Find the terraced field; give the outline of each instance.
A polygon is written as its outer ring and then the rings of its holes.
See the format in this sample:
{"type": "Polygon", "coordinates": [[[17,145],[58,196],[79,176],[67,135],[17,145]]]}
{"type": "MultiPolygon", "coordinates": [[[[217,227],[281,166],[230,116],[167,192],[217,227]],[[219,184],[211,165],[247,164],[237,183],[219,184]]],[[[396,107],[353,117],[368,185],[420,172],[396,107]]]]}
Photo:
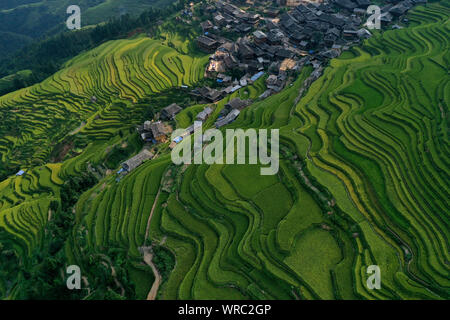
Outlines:
{"type": "Polygon", "coordinates": [[[64,182],[57,176],[62,165],[48,165],[41,167],[35,168],[22,177],[17,177],[5,180],[0,185],[0,227],[3,228],[15,238],[20,240],[22,253],[26,253],[33,247],[39,244],[42,230],[51,216],[50,202],[60,200],[58,186],[64,182]]]}
{"type": "Polygon", "coordinates": [[[132,40],[111,41],[70,61],[64,69],[42,83],[4,96],[0,98],[0,110],[2,110],[2,121],[9,124],[0,129],[0,151],[2,155],[2,162],[11,168],[20,166],[30,167],[48,162],[53,147],[62,141],[67,135],[86,121],[82,133],[91,134],[101,139],[112,136],[124,123],[130,112],[135,112],[133,105],[140,99],[173,87],[184,85],[192,85],[201,79],[203,66],[206,60],[178,54],[175,50],[162,45],[157,41],[143,37],[132,40]],[[111,104],[117,100],[126,103],[128,111],[115,108],[111,104]]]}
{"type": "MultiPolygon", "coordinates": [[[[147,162],[118,182],[115,176],[97,172],[100,182],[81,196],[74,210],[76,219],[71,238],[66,243],[67,263],[79,265],[89,273],[85,255],[100,255],[108,248],[122,248],[131,261],[143,261],[141,247],[164,247],[172,253],[176,262],[159,288],[157,299],[449,299],[449,143],[448,134],[450,1],[443,1],[415,9],[409,16],[411,28],[380,33],[332,62],[323,75],[307,92],[304,85],[313,68],[304,67],[295,81],[280,93],[262,101],[256,98],[265,90],[264,78],[217,103],[213,114],[204,126],[212,127],[216,117],[227,102],[235,96],[255,99],[255,103],[242,111],[238,119],[226,128],[280,128],[280,172],[275,176],[261,176],[258,165],[173,165],[164,144],[154,160],[147,162]],[[368,290],[366,268],[374,264],[381,267],[382,290],[368,290]]],[[[25,157],[12,153],[29,145],[29,154],[42,154],[43,165],[29,165],[26,176],[10,178],[0,183],[0,225],[12,235],[24,254],[39,243],[42,227],[52,213],[52,201],[60,202],[60,185],[69,178],[104,163],[113,145],[135,144],[130,131],[142,110],[140,99],[182,84],[191,85],[201,78],[203,59],[191,58],[149,39],[139,39],[110,42],[71,61],[64,70],[41,84],[0,98],[0,107],[16,111],[22,134],[16,139],[12,133],[0,140],[4,162],[26,163],[25,157]],[[79,153],[60,164],[44,165],[52,150],[47,139],[60,134],[59,143],[75,130],[78,138],[89,142],[79,153]],[[73,119],[73,125],[65,128],[63,119],[73,119]],[[97,102],[89,102],[94,94],[97,102]],[[76,131],[82,120],[86,123],[76,131]],[[61,117],[58,123],[53,115],[61,117]]],[[[134,263],[132,277],[139,298],[145,298],[154,278],[149,268],[134,263]]],[[[177,127],[187,127],[204,106],[195,104],[176,116],[177,127]]]]}
{"type": "MultiPolygon", "coordinates": [[[[42,244],[44,226],[57,212],[61,202],[60,189],[67,179],[91,172],[99,178],[108,174],[107,169],[116,169],[125,156],[138,152],[143,147],[135,132],[135,126],[147,119],[148,111],[157,112],[157,107],[152,103],[162,92],[185,85],[192,86],[202,78],[207,57],[192,58],[181,54],[158,41],[143,37],[130,40],[111,41],[68,62],[64,69],[40,84],[0,97],[1,120],[6,124],[0,128],[0,152],[2,157],[0,169],[4,167],[9,171],[23,169],[26,174],[1,181],[0,187],[0,227],[10,234],[13,247],[25,257],[42,244]]],[[[130,268],[132,276],[140,275],[145,279],[152,279],[151,270],[142,271],[142,266],[130,268]]]]}
{"type": "Polygon", "coordinates": [[[444,1],[438,4],[418,8],[408,16],[414,27],[386,32],[371,39],[360,49],[356,49],[337,60],[333,60],[325,75],[311,87],[310,91],[296,108],[296,114],[303,125],[296,132],[307,137],[309,142],[307,167],[320,183],[332,192],[341,208],[352,207],[348,213],[361,227],[365,236],[365,243],[359,247],[361,260],[357,259],[355,273],[363,264],[364,258],[376,261],[384,272],[384,287],[399,297],[408,297],[406,292],[410,291],[413,296],[448,297],[449,279],[449,154],[448,118],[449,88],[449,1],[444,1]],[[375,234],[369,238],[365,233],[371,227],[375,234]]]}

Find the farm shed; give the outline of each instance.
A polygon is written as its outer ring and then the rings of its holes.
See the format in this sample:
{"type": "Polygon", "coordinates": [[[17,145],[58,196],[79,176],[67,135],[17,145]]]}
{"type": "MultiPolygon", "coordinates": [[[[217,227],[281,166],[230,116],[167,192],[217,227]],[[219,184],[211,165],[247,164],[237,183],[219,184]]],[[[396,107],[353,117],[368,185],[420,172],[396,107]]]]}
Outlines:
{"type": "Polygon", "coordinates": [[[215,125],[217,129],[233,122],[239,116],[240,112],[239,110],[235,109],[234,109],[224,118],[220,119],[217,121],[216,121],[215,125]]]}
{"type": "Polygon", "coordinates": [[[148,150],[145,149],[135,156],[122,164],[122,168],[127,171],[130,172],[132,171],[138,167],[144,162],[153,158],[154,155],[148,150]]]}
{"type": "Polygon", "coordinates": [[[226,108],[230,110],[234,109],[241,110],[248,106],[250,103],[250,101],[246,100],[242,100],[239,98],[234,98],[225,105],[225,109],[226,108]]]}
{"type": "Polygon", "coordinates": [[[208,107],[206,108],[198,114],[196,118],[198,121],[202,121],[202,122],[206,121],[207,118],[212,114],[213,110],[212,108],[208,107]]]}
{"type": "Polygon", "coordinates": [[[215,40],[205,36],[199,36],[197,39],[197,44],[201,50],[205,51],[206,52],[213,52],[219,45],[219,43],[215,40]]]}
{"type": "Polygon", "coordinates": [[[164,142],[166,139],[166,129],[164,125],[161,121],[160,121],[152,123],[150,129],[154,140],[155,140],[158,142],[164,142]]]}
{"type": "Polygon", "coordinates": [[[181,111],[182,111],[182,108],[175,103],[174,103],[164,108],[161,112],[161,118],[164,120],[173,120],[177,114],[181,111]]]}

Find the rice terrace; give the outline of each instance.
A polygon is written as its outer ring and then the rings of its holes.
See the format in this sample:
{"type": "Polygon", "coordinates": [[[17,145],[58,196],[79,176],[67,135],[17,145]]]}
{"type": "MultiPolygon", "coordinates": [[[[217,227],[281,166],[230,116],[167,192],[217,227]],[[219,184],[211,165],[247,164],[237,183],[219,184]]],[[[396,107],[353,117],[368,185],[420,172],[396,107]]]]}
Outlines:
{"type": "MultiPolygon", "coordinates": [[[[364,0],[284,1],[131,1],[138,12],[123,13],[116,1],[80,1],[82,29],[65,31],[65,10],[59,28],[0,59],[0,300],[448,300],[450,296],[450,111],[450,0],[368,1],[364,0]],[[196,162],[192,153],[185,162],[173,163],[173,152],[195,147],[194,136],[201,140],[200,151],[217,156],[229,144],[215,144],[204,134],[212,129],[225,137],[227,130],[269,132],[265,150],[250,138],[250,146],[279,161],[276,174],[262,175],[268,161],[249,159],[249,152],[236,161],[196,162]],[[381,7],[381,29],[371,29],[365,25],[369,4],[381,7]],[[84,24],[83,11],[87,8],[90,24],[84,24]]],[[[39,7],[40,1],[23,0],[20,5],[0,7],[0,14],[39,7]]]]}

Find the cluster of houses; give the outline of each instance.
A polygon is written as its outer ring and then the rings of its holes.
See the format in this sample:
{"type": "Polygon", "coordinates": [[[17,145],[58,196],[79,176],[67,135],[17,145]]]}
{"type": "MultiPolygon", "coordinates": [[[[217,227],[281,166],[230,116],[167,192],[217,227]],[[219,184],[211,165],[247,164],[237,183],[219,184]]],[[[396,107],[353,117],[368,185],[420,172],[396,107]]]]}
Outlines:
{"type": "MultiPolygon", "coordinates": [[[[176,115],[183,109],[181,107],[174,103],[161,110],[158,121],[145,121],[143,125],[137,127],[137,131],[144,142],[155,144],[165,143],[169,140],[168,136],[172,133],[172,129],[168,123],[168,121],[174,120],[176,115]]],[[[119,182],[123,176],[134,170],[146,161],[153,159],[154,155],[151,151],[145,148],[140,153],[124,162],[120,170],[117,172],[118,176],[115,181],[119,182]]]]}
{"type": "MultiPolygon", "coordinates": [[[[383,24],[388,24],[392,23],[394,19],[399,18],[407,13],[414,5],[423,4],[427,3],[427,0],[388,0],[386,5],[381,6],[381,15],[380,19],[383,24]]],[[[354,12],[355,14],[364,15],[368,6],[372,4],[370,0],[334,0],[334,3],[339,7],[350,12],[354,12]]]]}
{"type": "Polygon", "coordinates": [[[167,141],[168,127],[161,121],[146,121],[143,125],[138,127],[138,131],[141,137],[144,142],[151,142],[154,144],[163,143],[167,141]]]}
{"type": "Polygon", "coordinates": [[[231,77],[223,74],[217,74],[217,82],[223,86],[219,89],[207,87],[207,86],[199,88],[193,89],[190,94],[199,98],[202,103],[214,103],[221,100],[229,94],[231,94],[247,86],[252,84],[264,75],[263,70],[252,75],[247,73],[240,80],[236,79],[233,81],[231,81],[231,77]]]}
{"type": "MultiPolygon", "coordinates": [[[[138,127],[137,130],[145,142],[150,142],[156,144],[168,142],[168,136],[171,132],[171,128],[165,123],[161,121],[146,121],[143,125],[138,127]]],[[[239,98],[234,98],[226,104],[219,114],[215,124],[215,128],[220,128],[233,122],[239,115],[242,110],[252,104],[252,100],[242,100],[239,98]]],[[[171,105],[161,110],[160,119],[169,120],[173,120],[176,114],[183,110],[178,105],[171,105]]],[[[174,139],[169,146],[172,149],[181,142],[188,136],[192,135],[197,129],[196,125],[192,125],[185,129],[184,133],[174,139]]],[[[211,116],[214,110],[212,104],[197,114],[195,121],[203,123],[211,116]]],[[[130,165],[126,161],[127,166],[123,166],[122,171],[130,172],[127,168],[135,168],[135,165],[130,165]]],[[[139,157],[128,160],[133,164],[139,163],[142,157],[139,157]]]]}
{"type": "Polygon", "coordinates": [[[208,24],[206,25],[202,25],[202,27],[210,27],[214,30],[215,29],[223,28],[228,31],[240,33],[246,33],[250,31],[254,25],[258,23],[261,17],[258,13],[252,13],[246,12],[238,7],[229,2],[223,1],[217,1],[214,7],[211,7],[208,9],[214,13],[214,17],[213,19],[214,23],[212,26],[208,24]]]}
{"type": "Polygon", "coordinates": [[[168,141],[168,135],[172,132],[172,128],[168,124],[167,122],[163,122],[162,120],[167,121],[175,120],[175,116],[183,109],[175,103],[168,106],[161,111],[159,118],[160,120],[156,121],[152,120],[145,121],[143,125],[137,127],[137,132],[140,134],[141,138],[144,142],[156,144],[164,143],[168,141]]]}
{"type": "MultiPolygon", "coordinates": [[[[216,80],[224,88],[220,90],[207,88],[196,89],[193,94],[204,97],[209,102],[219,101],[225,95],[231,93],[247,85],[252,76],[267,70],[271,73],[267,83],[272,93],[281,91],[286,84],[287,71],[300,69],[303,64],[313,64],[316,69],[327,61],[340,55],[342,51],[373,35],[364,25],[368,18],[367,8],[373,3],[369,0],[318,0],[314,1],[302,0],[284,0],[265,1],[263,5],[252,6],[252,13],[243,10],[229,1],[219,0],[207,6],[206,10],[213,18],[201,23],[204,34],[197,38],[197,44],[200,49],[212,54],[205,75],[216,80]],[[239,70],[246,73],[242,79],[233,79],[231,75],[233,70],[239,70]],[[235,42],[227,39],[225,35],[231,32],[240,36],[235,42]],[[290,10],[280,10],[279,6],[290,6],[290,10]],[[278,7],[273,7],[274,1],[278,7]]],[[[381,22],[389,24],[396,18],[400,19],[414,5],[427,2],[424,0],[386,0],[386,5],[381,7],[381,22]]],[[[270,95],[268,91],[264,96],[270,95]]]]}
{"type": "MultiPolygon", "coordinates": [[[[219,114],[214,126],[218,129],[235,121],[243,109],[251,105],[252,101],[250,100],[242,100],[239,98],[234,98],[227,103],[224,107],[219,114]]],[[[201,127],[194,124],[187,128],[184,133],[177,137],[173,140],[170,146],[171,149],[175,148],[175,146],[181,142],[187,137],[191,135],[201,127]]],[[[214,110],[211,106],[207,106],[204,110],[197,114],[195,121],[197,122],[204,123],[212,114],[214,110]]]]}
{"type": "Polygon", "coordinates": [[[143,125],[137,127],[137,130],[141,137],[144,142],[150,142],[154,144],[164,143],[168,141],[168,135],[172,132],[172,128],[165,122],[160,120],[171,121],[175,119],[175,116],[183,109],[175,103],[164,108],[161,112],[159,117],[160,121],[145,121],[143,125]]]}

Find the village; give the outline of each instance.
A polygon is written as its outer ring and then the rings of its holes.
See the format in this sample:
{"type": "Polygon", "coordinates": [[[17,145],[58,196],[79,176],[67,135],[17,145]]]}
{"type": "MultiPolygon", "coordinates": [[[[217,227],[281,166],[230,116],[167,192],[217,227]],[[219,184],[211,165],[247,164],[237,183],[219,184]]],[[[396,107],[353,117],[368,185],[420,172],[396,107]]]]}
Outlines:
{"type": "MultiPolygon", "coordinates": [[[[309,65],[313,67],[313,71],[305,83],[307,87],[320,77],[329,60],[338,57],[343,52],[371,37],[372,33],[367,24],[368,18],[367,7],[371,5],[371,0],[317,0],[231,1],[217,0],[202,4],[206,19],[200,22],[202,34],[196,38],[196,43],[199,50],[211,54],[205,70],[205,78],[213,80],[215,84],[214,88],[207,86],[192,89],[189,94],[208,106],[196,116],[195,120],[203,123],[211,116],[218,101],[264,77],[267,90],[258,99],[264,99],[283,90],[296,72],[309,65]],[[230,35],[235,35],[235,40],[230,39],[230,35]]],[[[156,145],[169,142],[169,148],[173,148],[196,130],[194,124],[187,128],[183,134],[170,141],[169,137],[173,129],[168,123],[174,121],[175,116],[184,109],[175,103],[163,108],[157,121],[147,121],[136,129],[142,140],[149,145],[156,145]]],[[[380,19],[382,27],[395,29],[402,28],[398,23],[409,23],[404,16],[414,5],[426,3],[426,0],[387,0],[388,4],[382,6],[380,19]]],[[[220,128],[235,121],[242,110],[250,105],[253,101],[234,98],[224,106],[215,122],[215,127],[220,128]]],[[[147,146],[140,153],[123,163],[118,175],[117,181],[146,161],[156,156],[147,146]]],[[[181,15],[188,20],[193,18],[193,11],[185,10],[181,15]]]]}
{"type": "MultiPolygon", "coordinates": [[[[370,29],[367,24],[369,16],[366,9],[372,4],[370,0],[318,0],[314,1],[300,0],[253,1],[211,1],[204,9],[210,19],[201,22],[203,34],[196,39],[199,50],[212,54],[205,72],[205,77],[215,79],[220,87],[216,88],[205,87],[196,89],[192,93],[210,102],[216,102],[225,96],[251,84],[266,73],[270,74],[266,80],[267,90],[260,98],[265,98],[280,91],[286,86],[289,73],[297,71],[306,65],[312,65],[316,70],[326,65],[330,59],[338,57],[342,52],[372,36],[370,29]],[[237,35],[237,39],[233,41],[226,37],[230,35],[237,35]]],[[[390,0],[388,4],[381,7],[381,26],[386,27],[395,21],[408,22],[403,17],[415,4],[426,3],[426,0],[390,0]]],[[[397,23],[390,28],[401,28],[397,23]]]]}

